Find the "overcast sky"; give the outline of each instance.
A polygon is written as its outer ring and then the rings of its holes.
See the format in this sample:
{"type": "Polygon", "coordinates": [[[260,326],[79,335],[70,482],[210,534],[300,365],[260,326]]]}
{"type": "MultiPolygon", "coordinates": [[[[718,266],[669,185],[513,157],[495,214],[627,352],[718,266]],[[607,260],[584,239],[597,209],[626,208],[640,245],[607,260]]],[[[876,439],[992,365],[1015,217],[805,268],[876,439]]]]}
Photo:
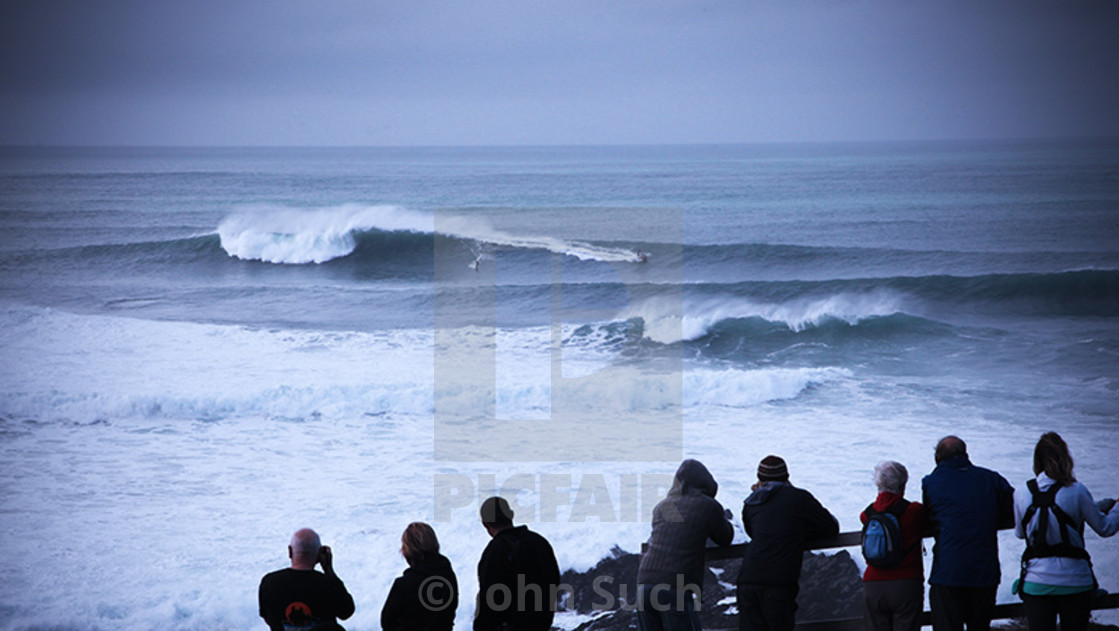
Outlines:
{"type": "Polygon", "coordinates": [[[1119,0],[500,0],[236,1],[2,0],[0,9],[0,144],[287,145],[576,144],[813,141],[1074,136],[1119,136],[1119,0]]]}

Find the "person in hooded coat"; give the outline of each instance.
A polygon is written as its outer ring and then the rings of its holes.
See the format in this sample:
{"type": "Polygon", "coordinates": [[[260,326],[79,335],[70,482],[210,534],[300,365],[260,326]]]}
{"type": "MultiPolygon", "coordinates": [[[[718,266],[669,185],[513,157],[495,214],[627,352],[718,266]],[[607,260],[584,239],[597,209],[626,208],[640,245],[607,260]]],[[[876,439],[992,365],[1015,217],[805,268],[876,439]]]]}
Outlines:
{"type": "Polygon", "coordinates": [[[698,631],[701,627],[694,599],[700,595],[704,569],[706,544],[709,539],[720,545],[727,545],[733,540],[733,527],[728,518],[730,514],[715,499],[718,485],[706,467],[697,460],[687,459],[679,466],[672,486],[665,499],[657,504],[652,513],[652,531],[638,569],[638,624],[641,631],[698,631]]]}
{"type": "Polygon", "coordinates": [[[786,462],[781,458],[771,455],[762,460],[757,471],[758,482],[752,487],[752,493],[745,499],[742,514],[744,528],[751,540],[745,551],[737,584],[737,603],[739,614],[739,629],[743,631],[791,631],[794,627],[802,559],[809,541],[837,536],[839,530],[837,521],[808,491],[791,486],[786,462]]]}

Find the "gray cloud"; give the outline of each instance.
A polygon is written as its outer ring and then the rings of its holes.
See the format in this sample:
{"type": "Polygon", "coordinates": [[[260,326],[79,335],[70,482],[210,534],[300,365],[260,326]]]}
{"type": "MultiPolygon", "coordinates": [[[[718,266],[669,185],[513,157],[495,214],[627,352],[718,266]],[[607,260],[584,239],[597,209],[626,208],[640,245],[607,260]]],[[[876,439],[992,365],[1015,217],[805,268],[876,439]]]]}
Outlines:
{"type": "Polygon", "coordinates": [[[1119,3],[1091,0],[1070,5],[1012,0],[895,2],[884,0],[753,2],[745,0],[636,0],[461,3],[429,0],[406,2],[70,2],[19,0],[0,7],[0,112],[7,122],[0,133],[2,143],[155,144],[450,144],[785,141],[1119,134],[1119,37],[1119,3]]]}

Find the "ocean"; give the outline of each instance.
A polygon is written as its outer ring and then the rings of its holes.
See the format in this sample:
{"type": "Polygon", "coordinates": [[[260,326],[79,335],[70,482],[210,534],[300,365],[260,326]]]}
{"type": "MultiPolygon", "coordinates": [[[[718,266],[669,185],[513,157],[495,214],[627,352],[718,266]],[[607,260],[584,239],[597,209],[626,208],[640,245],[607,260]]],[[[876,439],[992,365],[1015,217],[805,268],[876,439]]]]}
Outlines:
{"type": "MultiPolygon", "coordinates": [[[[297,527],[314,527],[334,550],[336,568],[358,603],[347,629],[379,629],[379,611],[392,581],[404,568],[399,535],[411,520],[432,522],[463,586],[457,624],[467,627],[472,616],[476,562],[488,538],[475,517],[480,500],[497,491],[513,498],[517,519],[551,539],[562,568],[588,569],[615,547],[636,552],[649,533],[648,513],[683,457],[703,460],[719,482],[719,500],[738,515],[760,459],[771,452],[787,458],[793,483],[808,489],[851,531],[875,493],[871,473],[876,462],[896,459],[910,469],[909,498],[917,499],[938,438],[955,433],[967,441],[972,459],[1024,489],[1039,434],[1056,429],[1071,445],[1078,477],[1098,498],[1119,495],[1119,142],[1111,141],[974,142],[693,146],[324,149],[0,148],[0,522],[5,549],[0,566],[0,628],[260,629],[255,593],[261,575],[286,565],[286,541],[297,527]]],[[[1119,591],[1119,541],[1087,538],[1101,587],[1119,591]]],[[[1008,602],[1022,543],[1003,532],[1001,602],[1008,602]]],[[[581,619],[562,613],[557,620],[570,629],[581,619]]]]}

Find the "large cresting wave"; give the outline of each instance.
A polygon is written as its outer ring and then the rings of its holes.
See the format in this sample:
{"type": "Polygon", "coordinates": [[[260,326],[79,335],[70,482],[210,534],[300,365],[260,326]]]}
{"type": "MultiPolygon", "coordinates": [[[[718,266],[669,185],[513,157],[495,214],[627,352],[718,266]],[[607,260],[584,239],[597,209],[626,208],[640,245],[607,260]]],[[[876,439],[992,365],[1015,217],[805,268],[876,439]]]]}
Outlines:
{"type": "Polygon", "coordinates": [[[853,325],[865,319],[892,315],[903,311],[903,297],[893,292],[881,290],[863,293],[842,293],[834,295],[796,298],[781,302],[766,302],[736,297],[714,297],[684,304],[663,300],[648,300],[623,314],[624,318],[640,318],[644,326],[644,337],[654,342],[665,344],[697,340],[707,335],[718,325],[727,321],[755,318],[787,326],[790,331],[799,332],[831,320],[840,320],[853,325]]]}
{"type": "Polygon", "coordinates": [[[611,262],[640,262],[641,256],[632,250],[548,237],[510,234],[493,228],[485,219],[459,215],[438,216],[392,205],[374,205],[346,204],[340,206],[317,208],[299,208],[265,205],[242,208],[224,219],[217,228],[222,247],[231,257],[280,264],[322,263],[347,256],[355,251],[360,234],[377,232],[439,235],[471,242],[471,248],[480,256],[488,246],[544,250],[584,260],[611,262]]]}
{"type": "Polygon", "coordinates": [[[223,220],[217,228],[223,249],[232,257],[282,264],[321,263],[348,255],[356,248],[356,234],[368,231],[431,233],[433,229],[430,217],[394,206],[373,206],[346,205],[332,208],[302,209],[268,206],[259,206],[242,209],[223,220]]]}

